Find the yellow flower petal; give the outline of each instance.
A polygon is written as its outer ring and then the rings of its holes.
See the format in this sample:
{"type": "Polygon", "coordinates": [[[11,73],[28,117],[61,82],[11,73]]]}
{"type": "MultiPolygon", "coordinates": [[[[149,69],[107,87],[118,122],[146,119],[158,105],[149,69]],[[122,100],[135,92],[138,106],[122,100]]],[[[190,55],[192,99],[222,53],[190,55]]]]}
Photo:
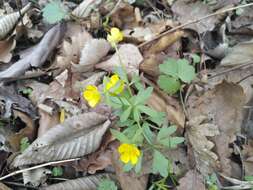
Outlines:
{"type": "Polygon", "coordinates": [[[118,152],[121,153],[126,152],[126,151],[128,147],[128,145],[126,144],[121,144],[118,148],[118,152]]]}
{"type": "Polygon", "coordinates": [[[124,163],[126,164],[130,161],[130,157],[129,154],[123,154],[120,156],[120,160],[124,163]]]}
{"type": "Polygon", "coordinates": [[[124,81],[120,79],[118,75],[115,74],[111,76],[109,81],[107,83],[106,81],[105,87],[105,91],[110,93],[113,96],[120,94],[124,89],[124,81]]]}
{"type": "Polygon", "coordinates": [[[117,28],[113,27],[113,29],[112,27],[109,35],[108,33],[107,39],[111,44],[113,46],[123,40],[123,36],[124,37],[122,32],[117,28]]]}
{"type": "Polygon", "coordinates": [[[138,161],[138,157],[136,156],[131,156],[130,160],[131,160],[132,165],[135,165],[138,161]]]}
{"type": "Polygon", "coordinates": [[[88,103],[91,107],[95,107],[99,102],[101,98],[101,96],[96,86],[91,85],[87,85],[89,86],[86,86],[85,91],[84,89],[83,96],[84,98],[88,103]]]}

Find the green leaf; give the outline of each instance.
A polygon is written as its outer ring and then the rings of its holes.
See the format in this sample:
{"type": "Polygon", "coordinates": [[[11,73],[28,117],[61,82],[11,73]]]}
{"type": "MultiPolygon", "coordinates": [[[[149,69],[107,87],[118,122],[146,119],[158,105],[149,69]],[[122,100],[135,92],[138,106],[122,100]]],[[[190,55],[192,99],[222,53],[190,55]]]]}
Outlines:
{"type": "Polygon", "coordinates": [[[63,170],[62,167],[54,167],[52,171],[52,175],[55,177],[64,175],[63,174],[63,170]]]}
{"type": "Polygon", "coordinates": [[[152,173],[157,174],[155,173],[159,173],[162,177],[167,177],[168,175],[168,170],[169,172],[168,166],[169,168],[169,162],[167,158],[162,154],[159,151],[155,150],[154,151],[152,169],[152,173]]]}
{"type": "Polygon", "coordinates": [[[51,24],[52,24],[56,23],[60,21],[66,17],[68,13],[66,9],[64,7],[60,0],[52,0],[50,3],[46,4],[46,6],[42,9],[43,15],[43,19],[44,17],[45,21],[51,24]]]}
{"type": "Polygon", "coordinates": [[[151,87],[149,87],[144,90],[139,91],[137,95],[136,96],[134,105],[137,105],[141,103],[145,103],[151,95],[153,90],[153,88],[151,87]]]}
{"type": "Polygon", "coordinates": [[[164,75],[160,75],[158,80],[157,82],[160,88],[166,92],[172,95],[173,94],[174,94],[180,90],[181,86],[181,84],[179,80],[170,76],[164,75]]]}
{"type": "Polygon", "coordinates": [[[145,138],[149,144],[153,144],[154,138],[155,135],[153,133],[150,129],[149,125],[146,121],[143,125],[143,134],[145,138]]]}
{"type": "Polygon", "coordinates": [[[24,150],[28,148],[30,144],[29,141],[30,140],[26,137],[25,137],[21,139],[20,144],[20,151],[23,152],[24,152],[24,150]]]}
{"type": "Polygon", "coordinates": [[[97,190],[118,190],[118,189],[114,181],[107,179],[102,179],[99,185],[97,190]]]}
{"type": "Polygon", "coordinates": [[[157,136],[157,140],[158,142],[165,138],[169,138],[170,135],[176,132],[177,128],[175,125],[173,125],[169,127],[162,127],[159,132],[157,136]]]}
{"type": "Polygon", "coordinates": [[[243,178],[247,181],[253,181],[253,176],[246,176],[243,178]]]}
{"type": "Polygon", "coordinates": [[[183,141],[184,143],[184,138],[182,137],[168,137],[170,138],[166,139],[159,140],[159,144],[160,143],[168,148],[176,148],[178,144],[182,143],[183,141]]]}
{"type": "Polygon", "coordinates": [[[114,137],[120,141],[120,142],[125,143],[130,143],[130,140],[126,137],[128,136],[126,136],[122,133],[114,129],[110,129],[110,131],[114,137]]]}
{"type": "Polygon", "coordinates": [[[142,128],[138,128],[133,137],[132,136],[132,141],[134,144],[138,144],[143,142],[143,135],[142,135],[143,133],[143,129],[142,128]]]}
{"type": "Polygon", "coordinates": [[[135,173],[140,173],[141,172],[142,162],[143,158],[143,155],[142,152],[138,160],[137,165],[136,163],[134,170],[135,168],[135,173]]]}
{"type": "Polygon", "coordinates": [[[166,115],[164,112],[156,112],[158,113],[157,117],[150,117],[147,119],[155,123],[159,126],[160,126],[164,123],[166,115]]]}
{"type": "Polygon", "coordinates": [[[201,59],[200,56],[194,53],[189,55],[191,56],[193,60],[193,64],[195,65],[199,63],[200,63],[201,59]]]}
{"type": "Polygon", "coordinates": [[[159,117],[159,116],[158,112],[151,108],[147,106],[143,105],[139,105],[138,107],[141,112],[147,114],[149,116],[154,118],[159,117]]]}
{"type": "Polygon", "coordinates": [[[178,62],[178,77],[184,82],[189,83],[194,79],[196,75],[195,72],[195,68],[193,66],[189,65],[189,62],[185,59],[180,59],[176,62],[178,62]]]}
{"type": "Polygon", "coordinates": [[[126,83],[128,83],[128,78],[126,73],[122,67],[120,66],[116,67],[115,66],[114,73],[117,74],[120,78],[120,79],[124,81],[126,83]]]}
{"type": "Polygon", "coordinates": [[[168,58],[164,63],[159,65],[160,72],[171,76],[175,78],[178,78],[178,65],[177,60],[176,60],[172,58],[168,58]]]}
{"type": "Polygon", "coordinates": [[[132,109],[132,107],[130,106],[125,110],[124,111],[120,116],[120,120],[121,122],[125,122],[129,117],[131,113],[132,109]]]}
{"type": "Polygon", "coordinates": [[[136,122],[139,122],[140,120],[140,113],[138,107],[134,107],[133,112],[133,117],[136,122]]]}

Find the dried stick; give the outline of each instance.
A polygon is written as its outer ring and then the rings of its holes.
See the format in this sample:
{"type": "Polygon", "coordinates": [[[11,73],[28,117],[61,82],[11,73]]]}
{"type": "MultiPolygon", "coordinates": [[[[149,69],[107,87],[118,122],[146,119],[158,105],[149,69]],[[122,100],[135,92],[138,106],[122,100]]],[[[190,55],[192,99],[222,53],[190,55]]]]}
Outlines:
{"type": "Polygon", "coordinates": [[[247,3],[249,4],[241,5],[234,7],[226,9],[219,11],[216,12],[200,18],[198,19],[193,20],[188,22],[175,27],[165,32],[158,35],[154,38],[148,41],[143,43],[138,46],[140,48],[158,39],[162,37],[179,29],[181,29],[191,24],[194,24],[208,18],[225,13],[236,10],[241,8],[250,7],[248,6],[253,6],[253,3],[247,3]]]}
{"type": "Polygon", "coordinates": [[[57,164],[68,162],[76,161],[82,159],[80,158],[72,158],[74,159],[69,159],[65,160],[55,161],[42,164],[28,168],[23,169],[16,171],[15,171],[0,178],[0,182],[1,181],[12,176],[14,176],[21,173],[32,170],[47,166],[57,164]]]}

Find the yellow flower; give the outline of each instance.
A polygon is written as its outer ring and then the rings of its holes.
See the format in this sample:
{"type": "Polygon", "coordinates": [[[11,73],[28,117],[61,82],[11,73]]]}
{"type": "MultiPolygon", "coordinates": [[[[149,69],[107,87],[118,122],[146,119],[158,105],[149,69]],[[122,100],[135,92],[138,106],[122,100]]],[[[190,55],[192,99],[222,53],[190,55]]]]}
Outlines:
{"type": "Polygon", "coordinates": [[[112,75],[110,79],[105,85],[105,91],[109,92],[113,95],[117,95],[121,93],[124,89],[124,81],[120,79],[118,75],[114,74],[115,75],[112,75]]]}
{"type": "Polygon", "coordinates": [[[88,87],[87,85],[83,93],[83,95],[84,99],[87,100],[88,104],[92,107],[95,107],[99,102],[101,98],[101,96],[96,86],[92,85],[88,85],[88,87]]]}
{"type": "Polygon", "coordinates": [[[118,147],[118,151],[120,154],[120,159],[123,163],[127,164],[130,161],[132,165],[135,165],[137,163],[140,156],[140,150],[133,144],[122,144],[118,147]]]}
{"type": "Polygon", "coordinates": [[[123,40],[123,36],[124,38],[123,34],[118,28],[115,27],[111,28],[110,33],[110,34],[107,35],[107,39],[111,44],[113,46],[123,40]]]}

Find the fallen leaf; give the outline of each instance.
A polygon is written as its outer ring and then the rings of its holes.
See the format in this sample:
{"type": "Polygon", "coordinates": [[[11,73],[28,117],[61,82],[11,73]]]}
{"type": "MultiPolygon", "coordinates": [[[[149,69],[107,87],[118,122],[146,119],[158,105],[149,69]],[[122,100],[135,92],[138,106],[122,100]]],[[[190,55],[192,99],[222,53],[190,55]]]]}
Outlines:
{"type": "Polygon", "coordinates": [[[97,175],[93,175],[89,176],[66,181],[61,183],[59,183],[45,187],[42,187],[41,190],[78,190],[76,189],[85,190],[97,190],[97,188],[100,183],[102,179],[107,178],[108,178],[108,175],[104,174],[101,174],[97,175]]]}
{"type": "Polygon", "coordinates": [[[91,12],[97,8],[100,4],[103,1],[101,0],[84,0],[86,1],[81,1],[83,2],[79,4],[72,12],[73,15],[80,18],[85,18],[89,16],[91,12]]]}
{"type": "Polygon", "coordinates": [[[5,185],[6,184],[0,183],[0,190],[12,190],[12,189],[5,185]]]}
{"type": "Polygon", "coordinates": [[[245,42],[241,43],[240,43],[231,48],[227,55],[222,59],[221,64],[223,66],[231,66],[248,63],[252,61],[253,55],[252,49],[253,47],[253,40],[245,42]]]}
{"type": "Polygon", "coordinates": [[[25,165],[45,162],[65,159],[74,158],[86,155],[95,151],[100,145],[103,136],[107,129],[110,125],[110,121],[105,117],[93,112],[89,112],[91,113],[87,113],[75,116],[65,120],[65,122],[54,127],[49,130],[43,135],[37,139],[20,155],[16,157],[12,164],[12,165],[16,167],[25,165]]]}
{"type": "Polygon", "coordinates": [[[179,190],[204,190],[206,189],[205,186],[203,177],[195,171],[193,170],[189,170],[186,175],[179,180],[179,186],[176,188],[179,190]]]}
{"type": "Polygon", "coordinates": [[[23,172],[23,176],[24,184],[27,185],[25,184],[30,184],[35,187],[37,187],[41,184],[45,183],[45,182],[47,179],[47,175],[51,174],[52,173],[51,170],[43,168],[39,168],[34,170],[23,172]]]}
{"type": "Polygon", "coordinates": [[[129,44],[125,44],[119,47],[119,55],[116,53],[108,60],[98,64],[95,67],[98,69],[102,69],[108,71],[113,71],[115,67],[120,66],[121,66],[121,62],[126,67],[127,73],[132,74],[138,74],[139,70],[139,66],[143,59],[143,58],[139,50],[135,45],[129,44]],[[120,59],[119,57],[120,54],[120,59]]]}
{"type": "MultiPolygon", "coordinates": [[[[203,3],[204,2],[197,1],[192,3],[192,2],[187,3],[184,1],[176,1],[172,6],[172,10],[174,14],[178,16],[178,19],[182,25],[186,23],[200,18],[210,14],[212,13],[209,9],[208,5],[203,3]]],[[[189,25],[184,28],[189,28],[194,30],[199,33],[203,33],[207,31],[212,31],[216,25],[217,24],[217,20],[216,16],[214,16],[205,19],[194,24],[189,25]]]]}
{"type": "Polygon", "coordinates": [[[65,26],[64,24],[58,24],[48,31],[38,45],[34,49],[31,54],[28,55],[22,59],[13,64],[7,69],[1,72],[0,73],[0,81],[8,80],[12,80],[24,74],[26,70],[27,70],[32,67],[38,67],[42,66],[48,57],[61,41],[65,26]]]}
{"type": "Polygon", "coordinates": [[[12,56],[11,50],[12,51],[16,46],[16,41],[14,37],[14,36],[11,37],[3,41],[0,41],[0,63],[3,62],[3,63],[7,63],[11,60],[12,56]]]}

